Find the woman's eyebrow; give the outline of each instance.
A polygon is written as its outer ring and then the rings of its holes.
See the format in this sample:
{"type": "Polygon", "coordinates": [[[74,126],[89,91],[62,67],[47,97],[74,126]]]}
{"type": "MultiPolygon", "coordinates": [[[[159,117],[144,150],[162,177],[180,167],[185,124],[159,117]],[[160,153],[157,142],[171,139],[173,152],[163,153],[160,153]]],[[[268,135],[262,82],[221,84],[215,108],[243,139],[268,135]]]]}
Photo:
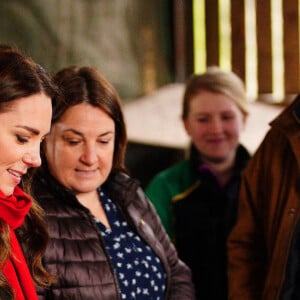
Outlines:
{"type": "MultiPolygon", "coordinates": [[[[66,132],[71,132],[77,135],[83,136],[85,135],[81,132],[75,129],[69,128],[71,129],[67,129],[63,131],[66,132]]],[[[110,134],[114,134],[114,130],[108,130],[108,131],[101,133],[98,135],[99,137],[104,136],[110,134]]]]}
{"type": "Polygon", "coordinates": [[[35,135],[39,135],[40,133],[40,131],[34,128],[28,126],[22,125],[18,125],[15,127],[24,129],[30,132],[35,135]]]}
{"type": "Polygon", "coordinates": [[[101,136],[99,137],[104,136],[110,134],[114,134],[114,131],[112,130],[108,130],[110,131],[107,131],[98,135],[101,136]]]}

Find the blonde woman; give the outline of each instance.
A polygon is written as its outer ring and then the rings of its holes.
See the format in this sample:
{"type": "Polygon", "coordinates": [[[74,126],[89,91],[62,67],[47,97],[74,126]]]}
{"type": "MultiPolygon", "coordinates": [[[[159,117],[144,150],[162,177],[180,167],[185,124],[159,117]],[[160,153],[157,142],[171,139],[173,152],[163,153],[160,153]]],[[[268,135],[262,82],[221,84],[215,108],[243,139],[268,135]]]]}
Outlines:
{"type": "Polygon", "coordinates": [[[217,67],[210,67],[205,73],[193,75],[187,82],[183,100],[182,119],[184,127],[190,138],[191,145],[189,158],[156,175],[146,189],[146,193],[154,204],[167,231],[175,243],[180,258],[191,268],[197,293],[197,298],[203,300],[227,300],[227,282],[226,239],[236,219],[239,186],[242,172],[249,159],[249,153],[240,143],[240,135],[245,125],[247,117],[246,96],[243,82],[235,73],[221,70],[217,67]]]}

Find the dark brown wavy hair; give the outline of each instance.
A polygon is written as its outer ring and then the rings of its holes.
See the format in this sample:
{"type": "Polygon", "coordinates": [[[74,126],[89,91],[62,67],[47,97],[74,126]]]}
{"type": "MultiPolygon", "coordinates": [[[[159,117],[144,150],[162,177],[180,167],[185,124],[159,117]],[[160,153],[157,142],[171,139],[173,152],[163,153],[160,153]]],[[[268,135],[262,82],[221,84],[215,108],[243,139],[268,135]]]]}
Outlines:
{"type": "Polygon", "coordinates": [[[52,123],[56,123],[68,109],[73,106],[84,102],[100,109],[109,115],[115,123],[115,140],[113,160],[113,164],[111,174],[120,171],[127,172],[124,163],[125,154],[127,145],[127,140],[126,127],[123,115],[120,98],[116,90],[111,83],[102,76],[98,70],[92,67],[85,66],[81,67],[75,66],[70,66],[60,71],[54,76],[53,80],[60,90],[61,94],[53,108],[53,112],[52,123]]]}
{"type": "MultiPolygon", "coordinates": [[[[0,45],[0,112],[4,112],[11,102],[38,93],[42,92],[51,98],[53,103],[57,96],[57,88],[52,82],[47,72],[40,65],[36,63],[29,57],[23,54],[19,50],[7,45],[0,45]]],[[[54,277],[45,270],[42,264],[42,257],[45,251],[48,240],[48,235],[45,223],[43,217],[43,211],[33,198],[33,204],[22,226],[17,231],[17,235],[19,240],[22,245],[29,269],[36,284],[46,287],[53,281],[54,277]]],[[[0,220],[0,264],[2,267],[11,254],[11,251],[8,225],[2,220],[0,220]]],[[[0,299],[14,299],[14,292],[0,269],[0,299]]]]}

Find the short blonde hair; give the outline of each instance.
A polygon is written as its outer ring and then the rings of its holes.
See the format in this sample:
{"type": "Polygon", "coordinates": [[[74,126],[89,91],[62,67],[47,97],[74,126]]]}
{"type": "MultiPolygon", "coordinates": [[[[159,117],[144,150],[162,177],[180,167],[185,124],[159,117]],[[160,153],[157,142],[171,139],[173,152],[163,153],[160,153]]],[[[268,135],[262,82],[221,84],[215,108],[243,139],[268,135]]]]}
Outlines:
{"type": "Polygon", "coordinates": [[[215,93],[219,93],[227,96],[232,99],[244,115],[248,115],[247,102],[245,87],[243,82],[240,77],[231,71],[224,71],[216,66],[211,66],[213,67],[208,67],[206,72],[201,74],[194,74],[189,78],[187,82],[183,99],[183,104],[182,117],[183,119],[187,118],[189,111],[189,105],[191,98],[198,94],[199,92],[204,91],[209,91],[215,93]]]}

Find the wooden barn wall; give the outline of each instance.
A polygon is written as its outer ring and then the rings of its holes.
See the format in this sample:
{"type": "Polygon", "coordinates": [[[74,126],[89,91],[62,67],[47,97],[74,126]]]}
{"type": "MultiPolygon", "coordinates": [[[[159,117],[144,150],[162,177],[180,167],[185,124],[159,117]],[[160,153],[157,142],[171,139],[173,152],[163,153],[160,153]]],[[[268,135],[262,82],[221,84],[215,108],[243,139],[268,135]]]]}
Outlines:
{"type": "MultiPolygon", "coordinates": [[[[272,102],[276,100],[272,98],[274,93],[274,85],[283,84],[282,103],[289,102],[294,96],[300,92],[299,31],[299,0],[280,1],[281,7],[280,16],[283,22],[279,25],[282,32],[282,39],[274,39],[273,44],[279,43],[283,50],[282,61],[283,68],[280,80],[274,81],[274,46],[272,46],[272,35],[275,29],[272,24],[272,6],[278,0],[251,0],[254,5],[255,15],[255,32],[256,48],[246,49],[246,37],[247,31],[245,15],[249,2],[245,1],[229,0],[230,10],[230,16],[231,38],[230,44],[231,48],[231,69],[240,75],[245,82],[247,70],[246,51],[252,51],[257,53],[257,60],[249,63],[256,67],[257,95],[257,100],[272,102]]],[[[220,0],[203,0],[205,13],[206,57],[206,66],[220,64],[220,30],[220,6],[220,0]]],[[[188,24],[193,17],[193,13],[185,14],[185,23],[188,24]]],[[[193,0],[189,0],[185,3],[192,6],[193,0]]],[[[186,32],[187,35],[193,35],[193,32],[186,32]]],[[[192,64],[190,60],[186,60],[188,65],[192,64]]],[[[279,24],[279,20],[275,20],[275,23],[279,24]]],[[[174,0],[178,3],[182,1],[174,0]]]]}

